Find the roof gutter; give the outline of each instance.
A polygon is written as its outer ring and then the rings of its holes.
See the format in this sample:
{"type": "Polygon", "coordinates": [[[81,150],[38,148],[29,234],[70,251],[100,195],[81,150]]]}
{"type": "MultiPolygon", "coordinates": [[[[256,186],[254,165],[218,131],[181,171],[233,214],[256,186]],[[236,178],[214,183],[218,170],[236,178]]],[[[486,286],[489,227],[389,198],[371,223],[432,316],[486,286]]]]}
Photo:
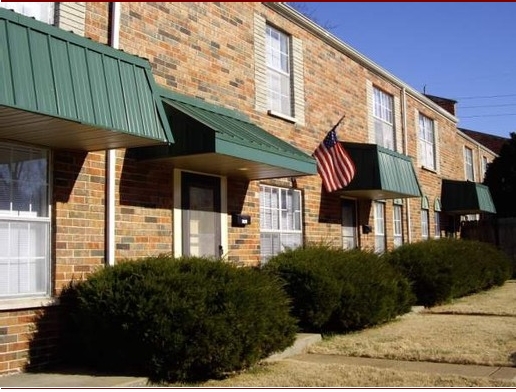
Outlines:
{"type": "MultiPolygon", "coordinates": [[[[106,151],[106,210],[106,236],[105,255],[106,265],[115,266],[115,222],[116,218],[115,211],[115,203],[116,191],[115,187],[116,165],[116,149],[110,149],[106,151]]],[[[119,46],[120,20],[121,12],[120,2],[113,2],[111,5],[110,36],[110,46],[118,50],[119,46]]]]}
{"type": "Polygon", "coordinates": [[[310,32],[335,49],[349,57],[373,72],[395,84],[401,89],[405,89],[407,93],[411,95],[422,103],[431,108],[449,120],[456,123],[458,122],[458,118],[442,108],[419,92],[378,65],[341,40],[306,17],[285,3],[281,2],[263,2],[264,5],[301,27],[310,32]]]}

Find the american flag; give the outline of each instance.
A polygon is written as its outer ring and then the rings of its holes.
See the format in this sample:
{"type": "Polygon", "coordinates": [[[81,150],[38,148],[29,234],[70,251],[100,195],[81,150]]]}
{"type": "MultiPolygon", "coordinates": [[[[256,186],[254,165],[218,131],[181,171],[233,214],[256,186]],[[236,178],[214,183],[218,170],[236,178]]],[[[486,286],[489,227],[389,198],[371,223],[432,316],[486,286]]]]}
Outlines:
{"type": "Polygon", "coordinates": [[[332,192],[348,185],[354,177],[356,170],[354,163],[349,155],[338,141],[335,130],[344,117],[327,133],[324,139],[314,152],[313,155],[317,162],[317,170],[322,179],[324,185],[327,192],[332,192]]]}

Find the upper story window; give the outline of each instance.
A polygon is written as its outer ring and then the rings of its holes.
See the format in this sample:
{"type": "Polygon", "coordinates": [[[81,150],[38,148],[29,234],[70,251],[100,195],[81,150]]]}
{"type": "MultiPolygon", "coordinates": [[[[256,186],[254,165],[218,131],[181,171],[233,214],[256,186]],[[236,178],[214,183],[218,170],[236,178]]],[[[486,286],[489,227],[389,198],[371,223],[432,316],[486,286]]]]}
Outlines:
{"type": "Polygon", "coordinates": [[[287,116],[292,116],[292,105],[291,98],[292,94],[291,87],[291,66],[290,43],[290,37],[286,34],[268,25],[266,27],[266,52],[267,74],[268,106],[270,111],[274,111],[287,116]]]}
{"type": "Polygon", "coordinates": [[[467,147],[464,147],[464,155],[465,175],[467,180],[471,181],[475,181],[474,173],[473,158],[473,150],[467,147]]]}
{"type": "Polygon", "coordinates": [[[482,163],[481,161],[482,167],[482,179],[484,179],[486,174],[488,165],[489,163],[487,157],[483,156],[482,157],[482,163]]]}
{"type": "Polygon", "coordinates": [[[54,2],[12,2],[4,3],[0,2],[0,7],[11,9],[18,13],[22,14],[26,16],[33,17],[38,20],[50,24],[54,23],[54,2]]]}
{"type": "Polygon", "coordinates": [[[373,112],[375,136],[375,143],[383,147],[393,150],[395,150],[394,121],[394,100],[392,96],[375,87],[373,89],[373,112]]]}
{"type": "Polygon", "coordinates": [[[272,116],[301,125],[305,125],[304,53],[303,40],[269,24],[260,13],[256,12],[254,16],[254,55],[255,77],[255,109],[259,112],[265,112],[272,116]]]}
{"type": "Polygon", "coordinates": [[[433,120],[419,113],[419,156],[421,165],[427,168],[434,170],[436,169],[435,156],[435,143],[434,122],[433,120]]]}

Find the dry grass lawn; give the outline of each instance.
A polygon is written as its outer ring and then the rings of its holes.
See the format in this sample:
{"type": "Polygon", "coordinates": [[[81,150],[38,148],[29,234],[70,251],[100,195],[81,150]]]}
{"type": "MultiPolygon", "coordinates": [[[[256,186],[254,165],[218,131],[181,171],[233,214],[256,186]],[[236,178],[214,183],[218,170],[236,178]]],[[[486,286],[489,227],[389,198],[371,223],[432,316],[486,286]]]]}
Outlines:
{"type": "Polygon", "coordinates": [[[503,286],[481,293],[459,299],[448,305],[436,307],[419,313],[412,313],[405,315],[390,323],[351,334],[334,336],[310,348],[310,352],[367,357],[483,365],[515,366],[516,350],[516,282],[510,281],[503,286]]]}
{"type": "MultiPolygon", "coordinates": [[[[390,323],[351,334],[330,337],[311,347],[309,352],[380,358],[504,366],[516,366],[516,281],[509,281],[504,286],[457,300],[450,304],[405,315],[390,323]]],[[[203,387],[400,387],[516,387],[516,382],[489,379],[458,376],[429,374],[352,365],[307,363],[287,359],[275,363],[261,364],[247,371],[224,380],[213,380],[195,386],[203,387]]]]}
{"type": "Polygon", "coordinates": [[[503,286],[466,297],[458,299],[449,304],[428,309],[427,311],[433,313],[448,313],[498,315],[504,316],[516,316],[516,280],[506,282],[503,286]]]}
{"type": "Polygon", "coordinates": [[[285,360],[277,363],[260,365],[249,371],[221,381],[212,380],[195,386],[212,388],[231,387],[361,387],[512,387],[516,387],[516,382],[481,378],[430,374],[383,369],[365,366],[356,366],[333,364],[322,364],[306,363],[295,361],[285,360]]]}

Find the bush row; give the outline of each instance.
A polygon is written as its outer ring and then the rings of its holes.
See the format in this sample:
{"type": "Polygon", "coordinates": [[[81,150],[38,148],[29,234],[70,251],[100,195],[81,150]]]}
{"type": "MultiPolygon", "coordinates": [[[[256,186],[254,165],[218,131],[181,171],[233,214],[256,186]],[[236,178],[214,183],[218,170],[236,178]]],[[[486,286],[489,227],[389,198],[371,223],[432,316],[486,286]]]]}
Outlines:
{"type": "Polygon", "coordinates": [[[167,256],[152,257],[101,269],[83,281],[73,282],[60,294],[66,320],[66,328],[61,340],[62,355],[67,362],[90,366],[105,371],[128,372],[145,376],[156,382],[191,381],[219,377],[249,367],[261,359],[292,344],[297,331],[339,333],[356,330],[388,321],[408,311],[414,303],[430,306],[502,283],[511,276],[511,263],[505,255],[487,244],[470,241],[441,239],[405,245],[382,256],[358,250],[344,251],[321,245],[313,245],[284,252],[270,259],[263,269],[238,268],[230,264],[205,258],[174,258],[167,256]]]}
{"type": "Polygon", "coordinates": [[[285,283],[285,289],[293,301],[292,313],[299,321],[300,328],[305,331],[324,332],[345,332],[360,329],[387,321],[410,310],[414,299],[408,281],[388,263],[373,253],[356,250],[346,251],[332,248],[322,245],[314,245],[284,252],[272,258],[264,267],[265,272],[271,275],[280,277],[285,283]]]}
{"type": "Polygon", "coordinates": [[[468,240],[448,239],[442,239],[406,244],[386,254],[384,258],[407,277],[417,298],[417,303],[428,307],[447,302],[453,299],[486,289],[496,285],[502,285],[506,280],[511,278],[513,268],[512,263],[507,255],[490,244],[477,241],[468,240]]]}
{"type": "Polygon", "coordinates": [[[255,269],[235,267],[229,264],[204,258],[176,259],[160,256],[105,268],[91,275],[87,280],[73,283],[61,295],[68,319],[67,333],[63,336],[63,355],[69,363],[77,363],[106,371],[128,372],[145,376],[156,382],[186,381],[221,377],[230,372],[245,368],[274,352],[285,349],[293,343],[297,331],[296,322],[289,314],[289,300],[280,283],[255,269]]]}

